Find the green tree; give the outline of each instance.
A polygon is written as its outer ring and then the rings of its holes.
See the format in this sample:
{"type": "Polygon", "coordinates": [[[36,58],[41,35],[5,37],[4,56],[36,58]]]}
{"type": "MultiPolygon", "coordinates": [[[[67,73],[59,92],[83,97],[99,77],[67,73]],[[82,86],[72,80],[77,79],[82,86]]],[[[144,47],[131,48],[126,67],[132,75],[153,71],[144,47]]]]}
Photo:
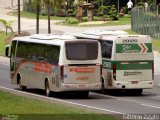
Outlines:
{"type": "Polygon", "coordinates": [[[8,29],[10,29],[13,34],[14,32],[11,26],[14,21],[15,20],[9,21],[2,19],[0,19],[0,21],[4,26],[6,30],[6,36],[8,33],[8,29]]]}

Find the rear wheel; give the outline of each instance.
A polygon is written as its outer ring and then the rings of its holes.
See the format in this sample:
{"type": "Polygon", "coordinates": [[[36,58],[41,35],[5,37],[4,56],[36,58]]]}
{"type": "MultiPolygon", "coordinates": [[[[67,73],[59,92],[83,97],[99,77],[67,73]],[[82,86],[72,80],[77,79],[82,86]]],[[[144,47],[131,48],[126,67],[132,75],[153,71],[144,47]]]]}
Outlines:
{"type": "Polygon", "coordinates": [[[21,78],[19,78],[18,83],[20,90],[24,91],[28,88],[27,87],[22,85],[22,81],[21,78]]]}
{"type": "Polygon", "coordinates": [[[46,96],[50,97],[51,95],[50,87],[49,86],[49,82],[47,80],[45,83],[45,92],[46,96]]]}
{"type": "Polygon", "coordinates": [[[136,95],[140,95],[138,96],[142,95],[143,89],[138,89],[135,91],[136,95]]]}
{"type": "Polygon", "coordinates": [[[105,95],[106,91],[104,83],[104,79],[102,77],[101,86],[101,91],[103,95],[104,93],[105,95]]]}
{"type": "Polygon", "coordinates": [[[101,85],[101,90],[102,94],[105,94],[106,92],[105,86],[103,81],[101,85]]]}

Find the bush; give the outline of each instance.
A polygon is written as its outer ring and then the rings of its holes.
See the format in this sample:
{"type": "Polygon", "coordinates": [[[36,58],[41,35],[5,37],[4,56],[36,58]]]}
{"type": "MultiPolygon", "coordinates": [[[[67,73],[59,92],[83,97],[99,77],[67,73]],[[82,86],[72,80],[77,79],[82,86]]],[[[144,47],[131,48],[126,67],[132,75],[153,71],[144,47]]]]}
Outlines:
{"type": "Polygon", "coordinates": [[[99,21],[101,19],[98,17],[94,16],[93,19],[95,21],[99,21]]]}
{"type": "Polygon", "coordinates": [[[31,2],[31,4],[28,2],[24,2],[23,5],[23,11],[34,12],[35,12],[35,8],[33,4],[33,2],[31,2]]]}
{"type": "Polygon", "coordinates": [[[66,22],[69,24],[77,24],[78,22],[79,21],[75,18],[68,18],[70,19],[66,19],[66,22]]]}
{"type": "Polygon", "coordinates": [[[42,9],[40,13],[42,16],[46,16],[47,15],[47,11],[44,9],[42,9]]]}
{"type": "Polygon", "coordinates": [[[118,13],[115,7],[115,5],[112,5],[111,9],[108,14],[109,14],[110,18],[113,20],[118,20],[118,16],[117,18],[118,14],[117,16],[118,13]]]}
{"type": "Polygon", "coordinates": [[[97,16],[103,16],[104,15],[102,11],[98,11],[97,14],[97,16]]]}
{"type": "Polygon", "coordinates": [[[88,21],[88,17],[82,17],[82,21],[87,22],[88,21]]]}

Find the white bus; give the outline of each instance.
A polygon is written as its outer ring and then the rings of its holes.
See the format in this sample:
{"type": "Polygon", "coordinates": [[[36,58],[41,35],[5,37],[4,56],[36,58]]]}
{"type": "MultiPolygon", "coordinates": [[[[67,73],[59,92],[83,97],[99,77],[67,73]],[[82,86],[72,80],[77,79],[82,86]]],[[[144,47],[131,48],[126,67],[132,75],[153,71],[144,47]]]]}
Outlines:
{"type": "Polygon", "coordinates": [[[118,89],[128,91],[131,93],[139,95],[143,94],[142,93],[143,89],[151,88],[153,87],[154,71],[154,61],[153,57],[152,44],[150,36],[146,35],[128,35],[124,32],[118,31],[119,32],[115,31],[114,30],[112,35],[112,31],[99,31],[94,33],[93,31],[89,32],[77,33],[73,35],[78,38],[85,39],[97,40],[99,41],[101,45],[102,55],[102,89],[103,91],[111,89],[118,89]],[[122,35],[119,34],[121,33],[122,35]]]}
{"type": "Polygon", "coordinates": [[[82,40],[77,40],[75,37],[67,35],[48,35],[35,35],[31,36],[14,38],[11,45],[10,62],[11,79],[11,83],[18,84],[21,90],[23,90],[27,87],[32,87],[46,90],[45,91],[48,97],[52,91],[56,92],[67,91],[79,91],[79,93],[87,97],[90,90],[99,90],[101,87],[101,49],[100,45],[98,41],[82,40]]]}

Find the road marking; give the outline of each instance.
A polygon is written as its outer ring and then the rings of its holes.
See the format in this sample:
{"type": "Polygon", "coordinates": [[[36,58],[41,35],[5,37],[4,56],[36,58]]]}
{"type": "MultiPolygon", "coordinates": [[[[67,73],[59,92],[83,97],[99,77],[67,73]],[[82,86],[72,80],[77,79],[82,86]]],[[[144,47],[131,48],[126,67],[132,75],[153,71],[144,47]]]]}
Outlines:
{"type": "Polygon", "coordinates": [[[45,99],[52,100],[59,102],[61,102],[69,104],[83,107],[91,109],[99,110],[107,112],[110,112],[116,114],[126,114],[121,112],[105,109],[96,107],[82,104],[77,103],[63,100],[59,99],[53,98],[48,97],[35,94],[25,92],[12,89],[0,86],[0,89],[2,89],[15,92],[18,93],[20,93],[32,96],[41,98],[45,99]]]}
{"type": "Polygon", "coordinates": [[[144,104],[140,104],[143,106],[145,106],[155,108],[160,109],[160,107],[159,106],[155,106],[144,104]]]}

